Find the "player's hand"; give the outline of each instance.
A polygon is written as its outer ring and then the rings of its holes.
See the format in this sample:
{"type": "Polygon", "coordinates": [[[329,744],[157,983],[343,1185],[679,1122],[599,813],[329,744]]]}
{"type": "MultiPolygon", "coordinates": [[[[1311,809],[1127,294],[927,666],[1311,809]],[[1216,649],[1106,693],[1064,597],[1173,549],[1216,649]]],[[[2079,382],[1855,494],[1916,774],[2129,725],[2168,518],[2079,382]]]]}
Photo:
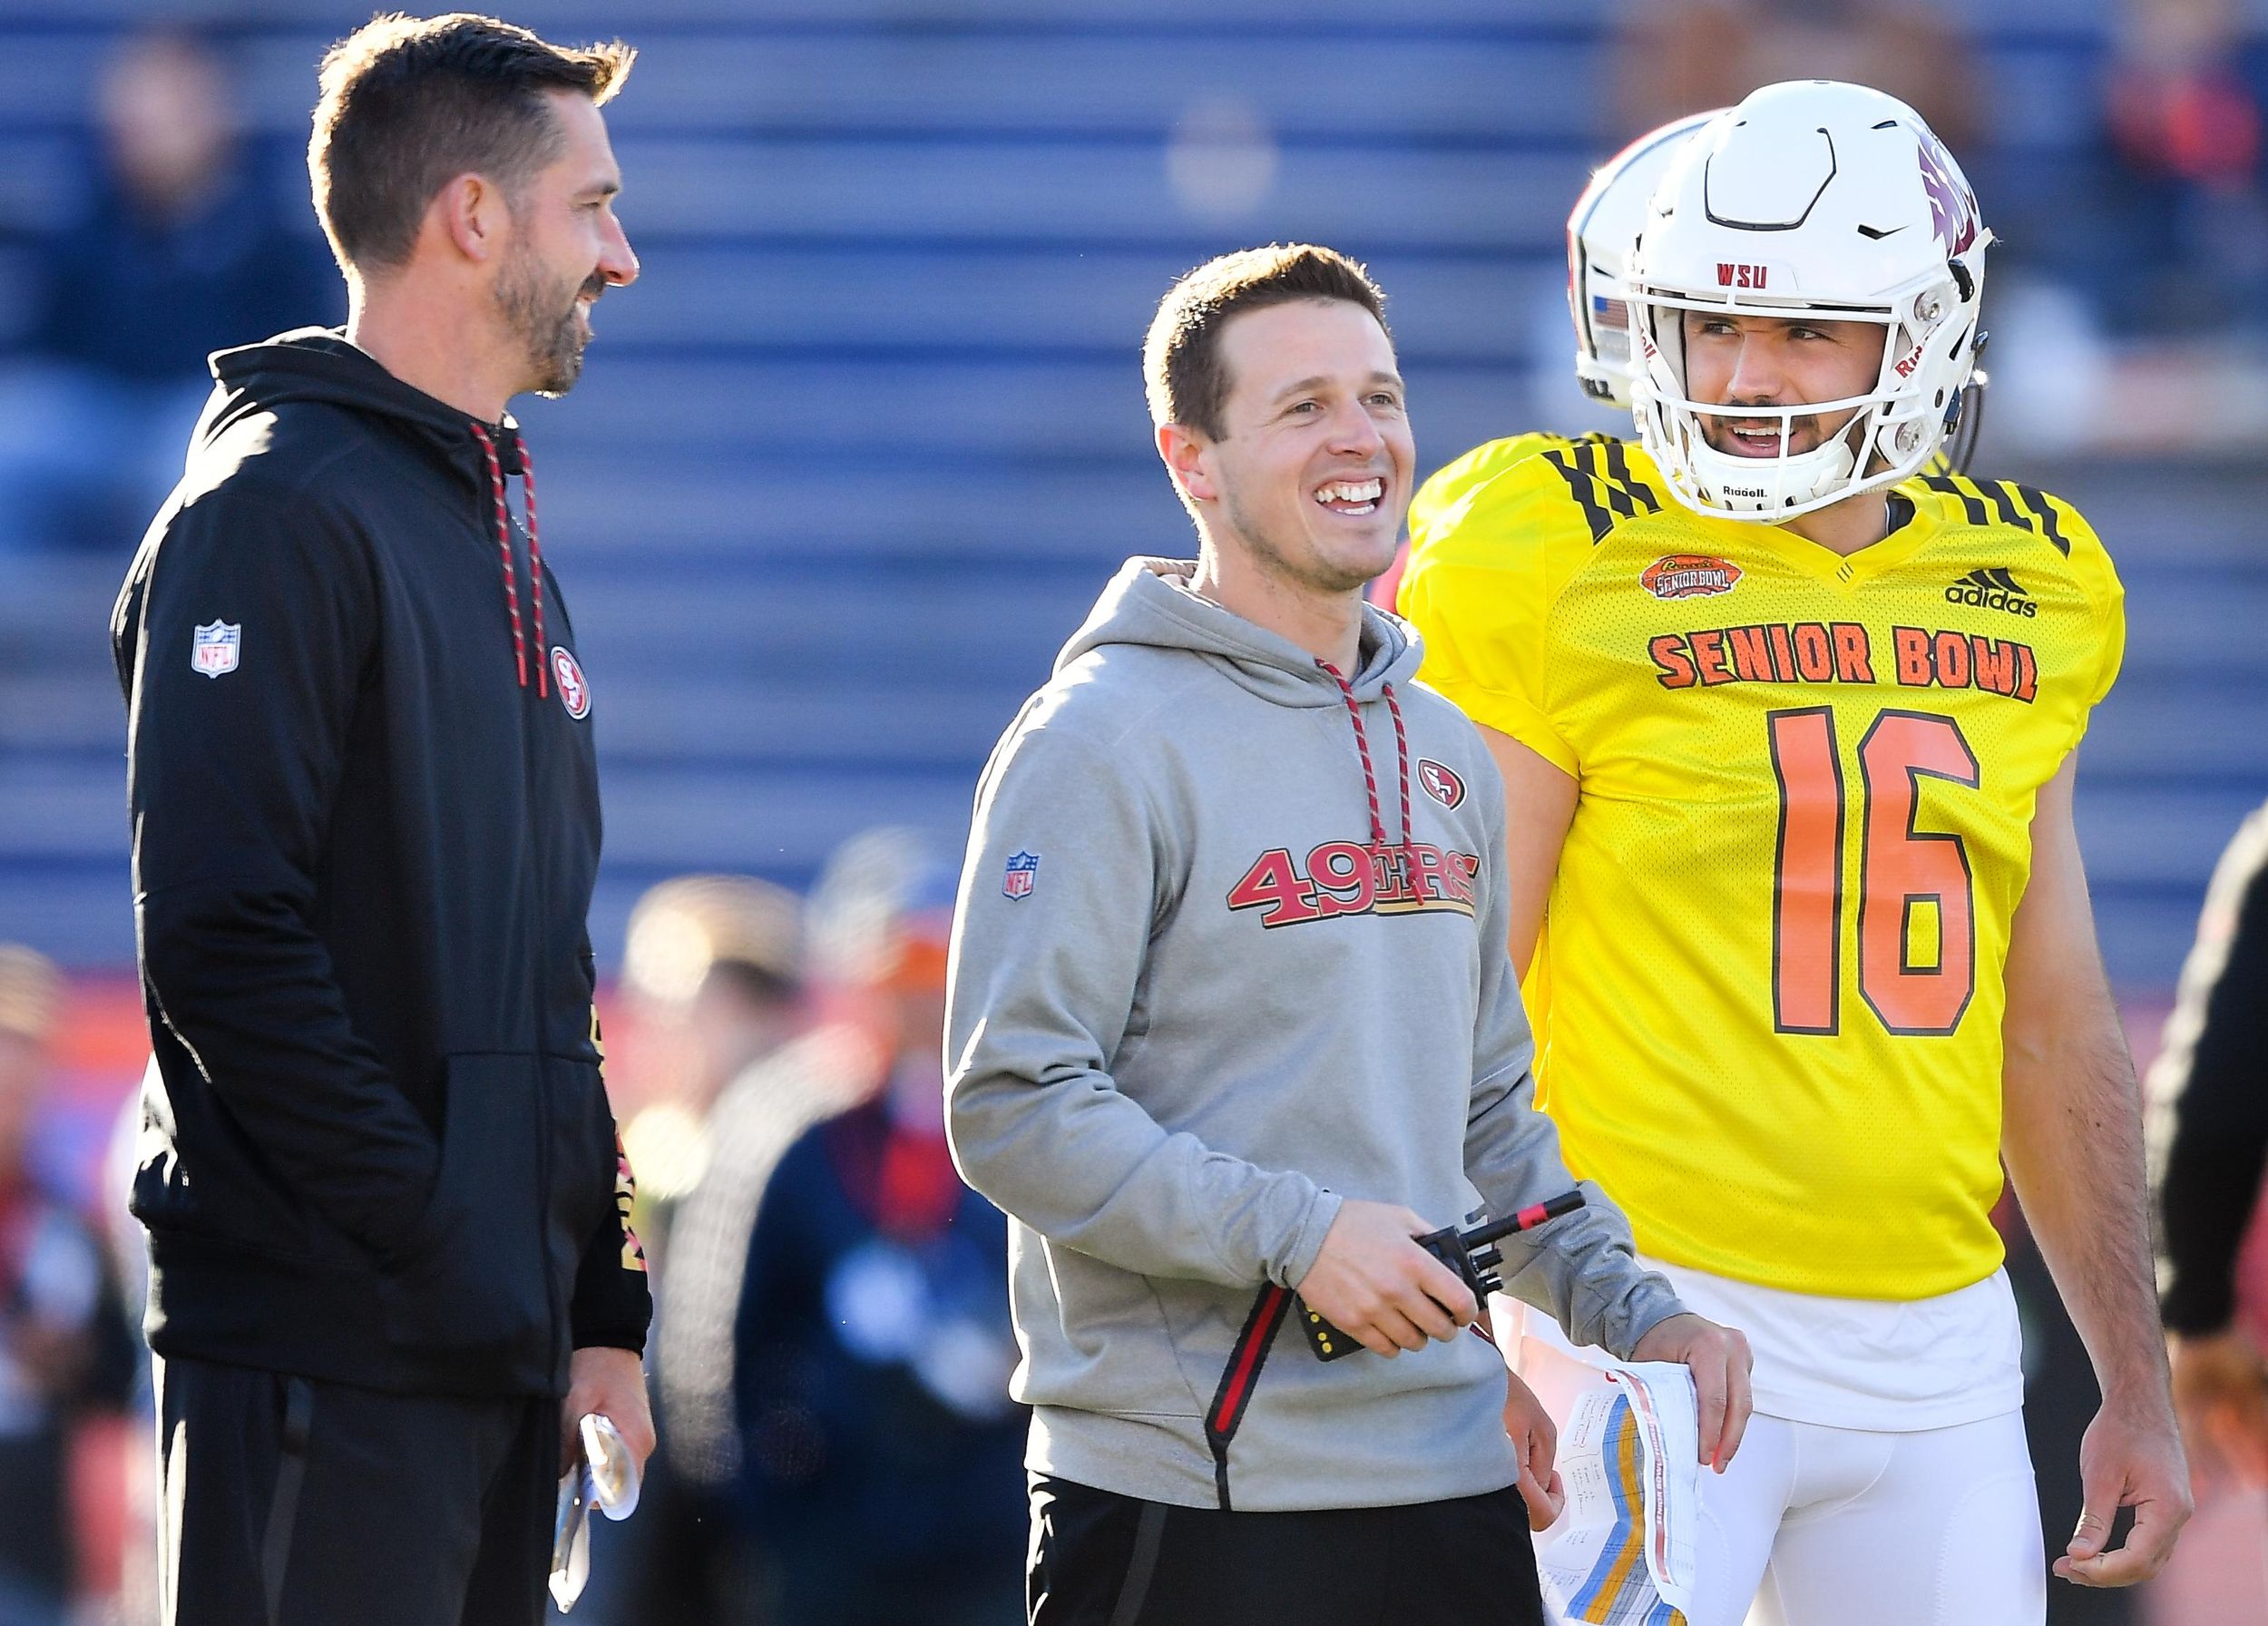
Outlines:
{"type": "Polygon", "coordinates": [[[575,1349],[571,1356],[571,1387],[562,1406],[560,1472],[563,1474],[572,1466],[581,1451],[579,1430],[582,1417],[596,1413],[611,1419],[641,1471],[655,1446],[656,1436],[640,1357],[631,1351],[591,1346],[575,1349]]]}
{"type": "Polygon", "coordinates": [[[2219,1333],[2196,1337],[2172,1335],[2168,1339],[2173,1399],[2185,1445],[2193,1466],[2209,1475],[2226,1471],[2249,1486],[2268,1485],[2268,1364],[2245,1331],[2234,1326],[2219,1333]]]}
{"type": "Polygon", "coordinates": [[[1309,1308],[1374,1353],[1389,1357],[1422,1347],[1429,1339],[1449,1341],[1479,1313],[1473,1295],[1455,1274],[1413,1239],[1433,1229],[1403,1207],[1350,1199],[1344,1200],[1327,1232],[1320,1253],[1295,1289],[1309,1308]]]}
{"type": "Polygon", "coordinates": [[[1518,1487],[1525,1503],[1532,1532],[1545,1530],[1555,1522],[1565,1504],[1564,1483],[1555,1465],[1557,1427],[1538,1398],[1517,1375],[1508,1372],[1508,1392],[1503,1412],[1503,1425],[1515,1451],[1520,1473],[1518,1487]]]}
{"type": "Polygon", "coordinates": [[[1720,1474],[1732,1460],[1742,1438],[1752,1409],[1751,1352],[1743,1334],[1687,1311],[1666,1318],[1649,1329],[1632,1352],[1632,1360],[1686,1364],[1692,1375],[1697,1405],[1700,1462],[1720,1474]]]}
{"type": "Polygon", "coordinates": [[[2086,1431],[2079,1452],[2084,1509],[2065,1555],[2054,1560],[2053,1573],[2079,1584],[2095,1587],[2124,1587],[2152,1578],[2161,1571],[2194,1507],[2186,1464],[2171,1409],[2160,1404],[2141,1407],[2105,1405],[2086,1431]],[[2135,1523],[2123,1546],[2105,1551],[2115,1513],[2122,1505],[2135,1509],[2135,1523]]]}

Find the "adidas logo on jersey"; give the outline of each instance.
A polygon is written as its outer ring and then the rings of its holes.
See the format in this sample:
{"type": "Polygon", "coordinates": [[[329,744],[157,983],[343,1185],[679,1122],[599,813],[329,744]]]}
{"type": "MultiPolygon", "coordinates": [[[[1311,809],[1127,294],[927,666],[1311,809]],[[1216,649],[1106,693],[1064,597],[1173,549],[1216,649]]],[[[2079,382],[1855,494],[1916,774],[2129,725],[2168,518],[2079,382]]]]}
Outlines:
{"type": "Polygon", "coordinates": [[[2006,568],[1994,567],[1973,570],[1945,588],[1945,597],[1948,602],[2000,610],[2027,619],[2038,615],[2038,602],[2022,589],[2006,568]]]}

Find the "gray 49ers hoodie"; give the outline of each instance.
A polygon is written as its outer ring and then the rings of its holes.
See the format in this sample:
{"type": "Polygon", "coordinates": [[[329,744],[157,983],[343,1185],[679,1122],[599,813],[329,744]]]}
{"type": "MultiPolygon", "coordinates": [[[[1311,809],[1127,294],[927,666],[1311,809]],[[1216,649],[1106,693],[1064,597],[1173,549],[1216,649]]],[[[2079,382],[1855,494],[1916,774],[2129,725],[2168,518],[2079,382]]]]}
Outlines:
{"type": "MultiPolygon", "coordinates": [[[[963,1177],[1011,1215],[1011,1297],[1022,1354],[1012,1392],[1035,1408],[1027,1465],[1092,1487],[1176,1504],[1268,1511],[1397,1504],[1491,1493],[1518,1477],[1501,1423],[1503,1362],[1478,1336],[1385,1358],[1315,1359],[1287,1306],[1345,1197],[1404,1204],[1434,1227],[1513,1210],[1569,1188],[1552,1124],[1532,1108],[1531,1043],[1509,959],[1501,783],[1474,729],[1451,703],[1413,681],[1421,651],[1404,622],[1366,610],[1360,671],[1348,675],[1188,590],[1191,564],[1137,558],[1120,572],[994,751],[981,781],[953,935],[947,1035],[949,1132],[963,1177]]],[[[1591,1188],[1589,1206],[1505,1244],[1507,1288],[1557,1317],[1572,1338],[1626,1355],[1647,1328],[1681,1308],[1665,1281],[1634,1263],[1627,1222],[1591,1188]]]]}

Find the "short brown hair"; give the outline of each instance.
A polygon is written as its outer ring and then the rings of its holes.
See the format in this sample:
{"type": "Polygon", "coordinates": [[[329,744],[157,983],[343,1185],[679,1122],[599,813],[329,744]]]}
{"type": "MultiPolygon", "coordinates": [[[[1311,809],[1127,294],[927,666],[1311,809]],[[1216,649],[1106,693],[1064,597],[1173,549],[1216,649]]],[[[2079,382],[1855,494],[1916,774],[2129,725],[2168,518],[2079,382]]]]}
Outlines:
{"type": "Polygon", "coordinates": [[[425,210],[438,191],[456,175],[476,171],[494,181],[510,196],[557,153],[560,137],[543,93],[554,90],[579,90],[601,105],[621,87],[636,52],[620,42],[581,48],[555,47],[526,29],[476,14],[457,13],[429,18],[382,15],[334,45],[324,58],[308,158],[316,209],[342,269],[396,267],[409,258],[425,210]]]}
{"type": "Polygon", "coordinates": [[[1144,348],[1145,384],[1153,422],[1180,424],[1217,441],[1224,437],[1221,413],[1231,384],[1219,357],[1219,336],[1229,318],[1247,311],[1304,300],[1343,300],[1364,308],[1385,328],[1384,297],[1364,266],[1336,250],[1307,243],[1250,249],[1220,256],[1183,275],[1165,296],[1149,328],[1144,348]]]}

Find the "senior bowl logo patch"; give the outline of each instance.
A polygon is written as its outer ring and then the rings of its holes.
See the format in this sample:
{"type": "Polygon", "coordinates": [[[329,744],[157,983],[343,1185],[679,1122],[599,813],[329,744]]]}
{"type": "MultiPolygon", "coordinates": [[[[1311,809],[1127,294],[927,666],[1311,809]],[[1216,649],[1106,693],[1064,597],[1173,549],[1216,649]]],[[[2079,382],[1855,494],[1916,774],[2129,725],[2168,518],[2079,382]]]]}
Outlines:
{"type": "Polygon", "coordinates": [[[561,646],[554,646],[551,652],[551,661],[560,699],[571,716],[578,721],[587,717],[591,708],[591,696],[583,672],[572,652],[561,646]]]}
{"type": "Polygon", "coordinates": [[[1036,885],[1036,877],[1041,860],[1038,855],[1020,850],[1006,859],[1002,888],[1003,896],[1012,900],[1021,900],[1031,895],[1036,885]]]}
{"type": "Polygon", "coordinates": [[[240,661],[241,625],[217,622],[193,627],[191,663],[193,671],[214,680],[237,669],[240,661]]]}
{"type": "Polygon", "coordinates": [[[1640,577],[1642,586],[1659,600],[1669,601],[1721,594],[1731,591],[1744,574],[1738,567],[1723,559],[1712,556],[1678,554],[1665,556],[1646,569],[1640,577]]]}
{"type": "Polygon", "coordinates": [[[1453,809],[1460,806],[1466,795],[1466,788],[1461,777],[1444,765],[1428,759],[1420,759],[1416,765],[1416,773],[1422,788],[1445,808],[1453,809]]]}

